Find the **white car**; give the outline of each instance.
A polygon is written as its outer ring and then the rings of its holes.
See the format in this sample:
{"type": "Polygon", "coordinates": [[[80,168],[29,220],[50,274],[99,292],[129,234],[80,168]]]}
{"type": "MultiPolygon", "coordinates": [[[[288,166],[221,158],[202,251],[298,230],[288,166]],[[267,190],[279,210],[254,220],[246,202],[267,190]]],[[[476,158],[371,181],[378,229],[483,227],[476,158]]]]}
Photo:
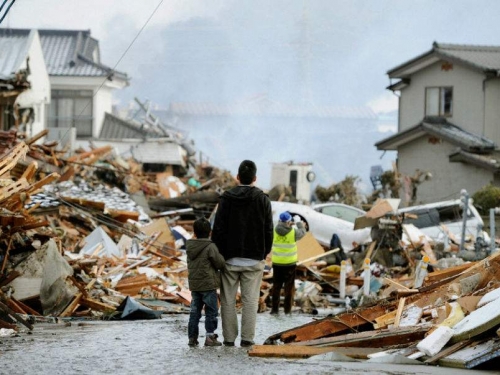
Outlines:
{"type": "Polygon", "coordinates": [[[348,221],[354,224],[356,218],[364,215],[367,213],[363,210],[349,205],[333,202],[329,202],[327,203],[321,203],[310,206],[315,210],[324,214],[338,218],[343,220],[348,221]]]}
{"type": "Polygon", "coordinates": [[[289,212],[292,216],[299,215],[306,224],[306,226],[320,244],[328,248],[333,234],[336,233],[342,242],[342,246],[345,252],[352,250],[357,244],[365,244],[371,242],[370,233],[370,228],[365,228],[358,230],[354,230],[354,224],[348,221],[324,214],[317,211],[309,206],[294,203],[284,202],[272,201],[273,221],[276,226],[280,214],[285,211],[289,212]]]}
{"type": "MultiPolygon", "coordinates": [[[[461,238],[462,234],[463,218],[462,213],[461,200],[458,199],[402,208],[398,210],[399,214],[412,214],[416,216],[416,219],[405,218],[403,224],[412,224],[416,227],[423,233],[432,239],[437,242],[443,242],[446,234],[442,226],[443,225],[454,235],[461,238]]],[[[466,223],[466,237],[470,235],[475,238],[480,230],[484,227],[484,223],[480,215],[472,203],[469,203],[469,208],[466,223]]]]}

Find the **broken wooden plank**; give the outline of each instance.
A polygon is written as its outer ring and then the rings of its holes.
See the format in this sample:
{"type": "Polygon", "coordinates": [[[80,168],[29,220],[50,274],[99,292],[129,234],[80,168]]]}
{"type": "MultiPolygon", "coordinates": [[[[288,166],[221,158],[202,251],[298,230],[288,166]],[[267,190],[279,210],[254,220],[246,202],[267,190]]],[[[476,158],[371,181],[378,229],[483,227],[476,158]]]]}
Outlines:
{"type": "Polygon", "coordinates": [[[40,132],[36,134],[31,138],[26,140],[25,142],[28,146],[34,143],[45,136],[49,133],[49,129],[45,129],[40,132]]]}
{"type": "Polygon", "coordinates": [[[28,322],[20,316],[16,312],[12,311],[9,307],[2,302],[0,300],[0,309],[1,309],[10,316],[17,321],[22,324],[26,326],[28,329],[33,330],[33,326],[28,322]]]}
{"type": "Polygon", "coordinates": [[[13,297],[10,297],[10,299],[16,303],[18,305],[25,311],[30,315],[38,316],[42,316],[43,315],[33,309],[29,306],[20,301],[19,301],[13,297]]]}
{"type": "Polygon", "coordinates": [[[115,307],[101,302],[90,298],[82,297],[80,303],[85,306],[90,308],[93,310],[105,312],[110,311],[115,311],[116,309],[115,307]]]}
{"type": "Polygon", "coordinates": [[[399,301],[397,311],[395,318],[394,325],[395,328],[398,328],[400,323],[401,316],[405,305],[406,298],[401,298],[399,301]]]}
{"type": "Polygon", "coordinates": [[[29,148],[24,142],[20,142],[13,147],[10,151],[8,155],[4,156],[0,161],[0,176],[1,176],[13,168],[21,157],[24,157],[29,150],[29,148]]]}
{"type": "Polygon", "coordinates": [[[428,324],[423,324],[413,327],[403,327],[353,333],[318,339],[289,344],[290,345],[322,346],[320,347],[331,346],[354,347],[375,347],[379,348],[408,346],[410,344],[422,340],[427,332],[431,329],[432,325],[428,324]]]}
{"type": "Polygon", "coordinates": [[[440,280],[449,278],[451,276],[455,276],[466,270],[475,264],[477,262],[470,262],[464,264],[432,272],[427,275],[424,280],[424,286],[432,284],[440,280]]]}
{"type": "Polygon", "coordinates": [[[277,340],[280,340],[286,343],[293,342],[298,342],[315,339],[332,335],[354,329],[365,324],[373,323],[377,317],[385,314],[394,307],[394,303],[388,303],[386,306],[376,305],[364,308],[359,308],[351,312],[346,312],[333,317],[327,317],[323,319],[308,323],[295,328],[274,334],[267,339],[265,343],[271,343],[277,340]]]}
{"type": "Polygon", "coordinates": [[[328,347],[316,347],[297,345],[254,345],[248,352],[249,356],[256,357],[263,357],[270,358],[268,357],[289,358],[308,358],[317,355],[330,352],[334,352],[348,356],[357,359],[367,359],[369,354],[375,353],[382,350],[379,348],[360,348],[328,347]]]}
{"type": "Polygon", "coordinates": [[[394,323],[397,312],[397,310],[394,310],[375,319],[376,323],[375,325],[374,323],[374,329],[379,329],[384,328],[394,323]]]}
{"type": "Polygon", "coordinates": [[[13,195],[17,193],[30,187],[29,183],[25,180],[27,179],[22,178],[17,181],[12,183],[1,189],[0,190],[0,202],[4,201],[13,195]]]}
{"type": "Polygon", "coordinates": [[[297,263],[297,266],[299,266],[303,264],[311,262],[318,259],[340,251],[340,249],[338,248],[334,248],[336,249],[333,249],[323,253],[324,254],[319,254],[312,256],[297,263]]]}
{"type": "Polygon", "coordinates": [[[80,303],[80,301],[83,296],[83,294],[82,293],[78,293],[69,304],[63,311],[63,312],[58,316],[63,317],[71,316],[73,312],[77,309],[80,303]]]}

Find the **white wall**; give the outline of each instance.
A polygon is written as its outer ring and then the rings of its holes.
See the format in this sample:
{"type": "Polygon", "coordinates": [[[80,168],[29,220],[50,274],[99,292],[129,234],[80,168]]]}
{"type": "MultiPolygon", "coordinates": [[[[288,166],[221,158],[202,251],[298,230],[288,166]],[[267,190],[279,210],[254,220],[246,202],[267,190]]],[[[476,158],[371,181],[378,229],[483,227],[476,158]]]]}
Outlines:
{"type": "Polygon", "coordinates": [[[45,127],[46,113],[46,104],[50,104],[50,82],[44,59],[38,32],[32,31],[30,35],[31,43],[28,51],[29,63],[25,61],[19,69],[26,69],[29,64],[30,72],[28,79],[31,85],[30,89],[25,91],[19,95],[15,102],[23,108],[30,107],[34,109],[34,121],[30,129],[27,129],[28,137],[31,137],[42,131],[45,127]]]}
{"type": "MultiPolygon", "coordinates": [[[[432,178],[428,181],[424,181],[418,186],[417,195],[417,204],[422,203],[429,203],[449,199],[458,198],[460,193],[461,189],[466,189],[471,195],[494,180],[493,174],[483,168],[480,168],[467,164],[449,161],[449,154],[457,147],[445,141],[435,144],[429,142],[429,136],[424,136],[416,140],[407,144],[399,150],[398,171],[404,175],[412,177],[415,173],[416,169],[426,172],[432,173],[432,178]]],[[[404,197],[402,197],[402,206],[404,206],[404,197]]]]}
{"type": "Polygon", "coordinates": [[[112,113],[112,89],[103,86],[97,92],[97,88],[94,92],[94,103],[93,101],[94,109],[93,132],[93,137],[98,137],[100,133],[105,115],[106,112],[112,113]]]}
{"type": "Polygon", "coordinates": [[[483,135],[484,113],[484,103],[483,82],[484,76],[481,72],[472,70],[455,63],[453,65],[453,69],[447,71],[441,69],[441,62],[438,62],[412,75],[410,85],[401,90],[400,109],[399,107],[400,117],[399,131],[405,130],[418,124],[425,117],[425,87],[438,87],[449,86],[453,87],[453,115],[447,118],[448,121],[459,126],[463,129],[479,135],[483,135]]]}

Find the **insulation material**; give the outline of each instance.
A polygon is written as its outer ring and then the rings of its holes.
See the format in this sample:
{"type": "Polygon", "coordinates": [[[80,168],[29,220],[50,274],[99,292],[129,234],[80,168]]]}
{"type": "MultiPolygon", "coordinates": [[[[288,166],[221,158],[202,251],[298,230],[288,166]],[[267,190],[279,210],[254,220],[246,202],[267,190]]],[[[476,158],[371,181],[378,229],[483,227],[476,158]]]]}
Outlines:
{"type": "Polygon", "coordinates": [[[453,331],[450,327],[440,326],[428,336],[417,345],[418,350],[424,353],[429,356],[433,356],[439,352],[447,343],[453,335],[453,331]]]}

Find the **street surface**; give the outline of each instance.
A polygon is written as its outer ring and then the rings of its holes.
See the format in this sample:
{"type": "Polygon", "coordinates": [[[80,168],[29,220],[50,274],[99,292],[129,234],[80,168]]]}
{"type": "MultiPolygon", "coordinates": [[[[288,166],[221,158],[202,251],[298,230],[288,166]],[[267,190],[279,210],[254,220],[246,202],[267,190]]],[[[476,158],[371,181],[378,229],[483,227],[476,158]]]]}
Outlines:
{"type": "MultiPolygon", "coordinates": [[[[422,365],[418,366],[396,365],[360,362],[333,362],[318,356],[307,359],[296,360],[248,357],[246,348],[239,347],[239,338],[236,347],[228,347],[206,348],[202,346],[194,348],[187,347],[187,329],[188,315],[169,315],[160,320],[126,321],[72,321],[70,327],[66,324],[37,324],[33,334],[21,333],[20,337],[0,338],[0,374],[10,375],[25,374],[47,375],[52,374],[118,374],[122,375],[133,374],[227,374],[341,374],[345,375],[360,374],[388,375],[399,374],[416,375],[439,374],[499,374],[500,372],[453,369],[422,365]]],[[[312,321],[311,316],[305,315],[282,316],[276,317],[258,313],[256,343],[261,345],[269,335],[312,321]]],[[[203,324],[199,332],[204,336],[203,324]]],[[[200,343],[204,342],[204,337],[200,337],[200,343]]]]}

